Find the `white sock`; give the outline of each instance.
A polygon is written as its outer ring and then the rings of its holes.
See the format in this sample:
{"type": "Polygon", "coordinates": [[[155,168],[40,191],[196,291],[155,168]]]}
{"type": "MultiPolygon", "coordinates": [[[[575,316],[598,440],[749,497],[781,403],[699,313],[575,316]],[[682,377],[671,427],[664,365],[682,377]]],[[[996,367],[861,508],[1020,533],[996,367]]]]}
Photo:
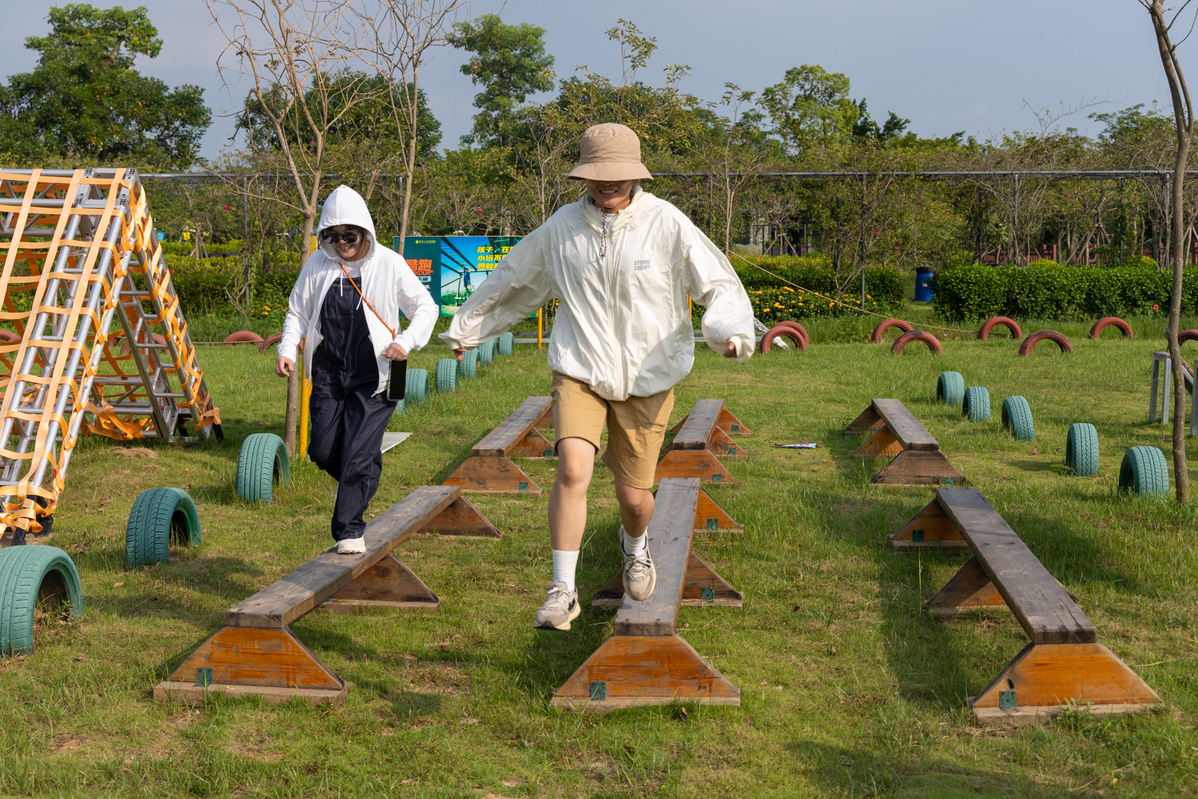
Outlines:
{"type": "Polygon", "coordinates": [[[579,557],[579,551],[572,551],[552,550],[553,572],[554,582],[563,585],[571,590],[575,589],[575,578],[576,568],[579,557]]]}
{"type": "Polygon", "coordinates": [[[624,554],[629,555],[637,555],[645,550],[647,541],[647,536],[643,535],[638,538],[630,538],[625,531],[621,527],[621,543],[624,554]]]}

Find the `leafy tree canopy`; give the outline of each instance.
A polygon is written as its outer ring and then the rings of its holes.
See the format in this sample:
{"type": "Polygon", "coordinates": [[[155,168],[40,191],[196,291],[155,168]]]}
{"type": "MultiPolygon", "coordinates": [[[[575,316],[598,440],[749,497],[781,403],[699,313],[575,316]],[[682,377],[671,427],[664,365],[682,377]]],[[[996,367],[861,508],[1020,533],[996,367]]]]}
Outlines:
{"type": "Polygon", "coordinates": [[[38,63],[32,72],[13,75],[6,86],[0,86],[0,148],[29,163],[50,159],[71,159],[94,164],[134,164],[157,168],[187,168],[198,159],[198,143],[212,119],[199,87],[187,84],[172,90],[163,81],[139,74],[132,66],[137,55],[153,58],[161,51],[162,43],[144,8],[127,11],[119,7],[99,10],[85,3],[50,9],[48,20],[52,29],[48,36],[26,38],[26,47],[39,53],[38,63]]]}
{"type": "Polygon", "coordinates": [[[544,29],[528,24],[506,25],[498,15],[488,14],[471,21],[456,23],[454,33],[447,39],[450,44],[473,54],[469,62],[461,67],[461,72],[470,77],[475,85],[482,85],[483,91],[475,96],[473,105],[481,111],[475,115],[473,132],[462,138],[462,144],[471,144],[507,146],[518,124],[517,108],[529,94],[553,90],[554,84],[553,57],[545,52],[543,40],[544,29]]]}
{"type": "Polygon", "coordinates": [[[862,110],[849,97],[850,82],[848,77],[839,73],[829,73],[820,66],[803,65],[786,71],[783,81],[763,89],[760,103],[766,110],[774,124],[774,132],[794,153],[803,154],[810,149],[829,149],[846,143],[852,135],[855,123],[860,119],[862,110]]]}

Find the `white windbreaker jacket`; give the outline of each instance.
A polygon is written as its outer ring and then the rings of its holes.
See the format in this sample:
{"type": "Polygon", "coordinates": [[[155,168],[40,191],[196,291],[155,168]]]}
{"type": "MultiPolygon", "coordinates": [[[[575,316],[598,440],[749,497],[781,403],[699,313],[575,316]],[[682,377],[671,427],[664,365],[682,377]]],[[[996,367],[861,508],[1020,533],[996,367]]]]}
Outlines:
{"type": "Polygon", "coordinates": [[[393,341],[410,353],[420,349],[428,342],[440,311],[430,294],[400,255],[378,243],[373,222],[363,198],[351,188],[342,185],[330,193],[324,204],[316,233],[320,247],[306,261],[291,293],[282,336],[277,348],[278,356],[295,360],[300,341],[305,339],[304,360],[306,373],[311,374],[313,354],[323,339],[319,326],[320,310],[329,289],[343,273],[336,251],[331,244],[322,240],[321,232],[330,226],[350,224],[366,229],[372,246],[360,263],[362,292],[378,315],[366,308],[365,315],[379,370],[379,382],[375,394],[385,389],[391,361],[382,354],[393,341]],[[410,321],[406,330],[400,330],[399,314],[401,310],[410,321]],[[394,338],[387,326],[396,331],[394,338]]]}
{"type": "Polygon", "coordinates": [[[629,206],[609,219],[605,237],[601,213],[586,196],[555,213],[549,220],[520,241],[456,314],[442,339],[453,348],[469,348],[504,333],[554,296],[560,300],[549,342],[548,365],[554,370],[587,383],[601,397],[622,402],[630,396],[648,396],[672,387],[690,372],[695,354],[687,296],[707,309],[702,318],[702,333],[710,348],[722,353],[734,342],[737,361],[747,361],[756,347],[750,299],[724,254],[673,205],[638,188],[629,206]]]}

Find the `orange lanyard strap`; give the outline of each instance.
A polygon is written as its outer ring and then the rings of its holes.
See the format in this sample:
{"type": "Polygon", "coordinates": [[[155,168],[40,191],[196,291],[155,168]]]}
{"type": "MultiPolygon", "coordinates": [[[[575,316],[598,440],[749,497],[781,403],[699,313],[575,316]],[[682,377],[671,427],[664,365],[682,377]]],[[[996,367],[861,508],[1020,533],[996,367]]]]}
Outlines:
{"type": "Polygon", "coordinates": [[[339,262],[338,263],[346,277],[359,295],[368,308],[372,311],[392,336],[393,340],[396,335],[395,331],[388,325],[373,307],[369,301],[365,297],[361,290],[350,276],[343,263],[339,262]]]}

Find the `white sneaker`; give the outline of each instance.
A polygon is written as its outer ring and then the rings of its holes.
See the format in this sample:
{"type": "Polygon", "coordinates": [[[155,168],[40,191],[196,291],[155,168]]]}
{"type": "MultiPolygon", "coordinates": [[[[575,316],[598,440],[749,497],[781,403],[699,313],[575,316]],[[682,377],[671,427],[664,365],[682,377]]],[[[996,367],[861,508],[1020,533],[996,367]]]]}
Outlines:
{"type": "Polygon", "coordinates": [[[337,554],[349,555],[365,553],[366,549],[363,537],[338,540],[336,550],[337,554]]]}
{"type": "Polygon", "coordinates": [[[577,591],[568,588],[555,582],[549,586],[546,600],[542,608],[537,612],[534,628],[567,631],[571,629],[571,621],[580,615],[580,609],[577,597],[577,591]]]}
{"type": "Polygon", "coordinates": [[[656,572],[647,545],[638,554],[632,555],[622,552],[624,557],[623,586],[626,594],[633,600],[640,601],[650,598],[655,588],[656,572]]]}

